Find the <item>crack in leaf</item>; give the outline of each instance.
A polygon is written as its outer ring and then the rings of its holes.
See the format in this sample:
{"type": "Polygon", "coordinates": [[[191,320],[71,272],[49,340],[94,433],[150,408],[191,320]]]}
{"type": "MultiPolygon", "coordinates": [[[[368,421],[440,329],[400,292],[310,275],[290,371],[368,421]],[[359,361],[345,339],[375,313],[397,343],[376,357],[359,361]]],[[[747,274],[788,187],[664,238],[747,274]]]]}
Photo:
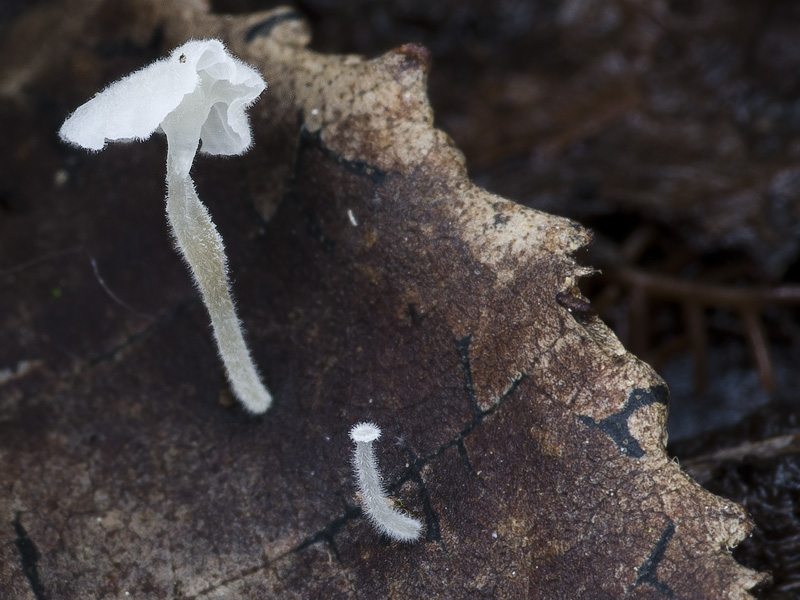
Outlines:
{"type": "Polygon", "coordinates": [[[661,385],[650,388],[636,388],[632,390],[623,408],[617,413],[598,421],[587,415],[578,415],[578,420],[589,427],[597,429],[609,436],[618,447],[621,453],[636,459],[642,458],[646,453],[639,443],[638,439],[631,434],[629,427],[629,420],[633,413],[642,408],[655,404],[668,404],[668,391],[666,386],[661,385]]]}
{"type": "Polygon", "coordinates": [[[663,561],[669,544],[675,532],[676,527],[674,522],[670,520],[667,526],[654,546],[650,555],[638,569],[638,576],[636,581],[632,587],[632,589],[644,584],[649,585],[668,598],[673,598],[675,594],[673,589],[668,585],[658,579],[657,572],[659,564],[663,561]]]}
{"type": "MultiPolygon", "coordinates": [[[[382,186],[389,173],[382,169],[366,161],[358,159],[348,159],[344,157],[339,153],[325,145],[322,141],[320,131],[310,132],[305,125],[301,128],[300,139],[300,146],[297,153],[301,156],[307,148],[313,148],[318,150],[327,158],[333,161],[338,165],[343,167],[348,172],[367,178],[378,187],[382,186]]],[[[299,166],[301,161],[295,163],[299,166]]]]}
{"type": "Polygon", "coordinates": [[[28,581],[32,592],[36,600],[46,600],[47,597],[38,572],[38,562],[41,557],[38,549],[21,522],[21,513],[17,513],[15,520],[12,523],[16,534],[15,545],[19,554],[23,573],[28,581]]]}
{"type": "Polygon", "coordinates": [[[258,38],[268,38],[271,34],[274,28],[286,22],[295,21],[303,21],[303,19],[298,13],[293,10],[269,16],[268,18],[252,26],[247,32],[245,36],[245,40],[248,44],[258,38]]]}

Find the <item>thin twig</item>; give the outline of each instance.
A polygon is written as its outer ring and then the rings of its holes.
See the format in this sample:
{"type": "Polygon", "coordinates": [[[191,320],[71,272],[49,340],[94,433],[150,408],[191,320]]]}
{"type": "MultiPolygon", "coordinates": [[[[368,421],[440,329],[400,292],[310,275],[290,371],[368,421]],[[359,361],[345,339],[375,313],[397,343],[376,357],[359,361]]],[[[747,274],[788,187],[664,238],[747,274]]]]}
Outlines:
{"type": "Polygon", "coordinates": [[[708,380],[708,366],[707,361],[708,339],[704,315],[702,306],[686,299],[682,304],[683,313],[688,332],[693,360],[693,376],[695,388],[700,392],[704,392],[707,388],[708,380]]]}
{"type": "Polygon", "coordinates": [[[89,258],[95,276],[101,287],[108,296],[118,304],[130,312],[144,318],[151,319],[155,319],[155,316],[150,314],[145,313],[138,310],[129,305],[113,292],[100,274],[96,260],[87,250],[86,253],[89,258]]]}
{"type": "Polygon", "coordinates": [[[741,315],[745,325],[746,335],[758,369],[761,382],[764,388],[769,392],[774,391],[776,384],[774,369],[772,360],[762,322],[756,309],[742,309],[741,315]]]}
{"type": "Polygon", "coordinates": [[[750,442],[731,448],[726,448],[707,454],[681,461],[681,467],[701,483],[710,479],[714,468],[724,461],[740,461],[748,456],[762,458],[767,458],[800,452],[800,434],[788,434],[754,442],[750,442]]]}
{"type": "Polygon", "coordinates": [[[773,287],[737,287],[700,283],[693,281],[684,281],[671,277],[650,274],[632,267],[623,267],[618,270],[605,274],[610,280],[622,283],[631,288],[642,288],[651,296],[667,300],[680,301],[690,298],[700,304],[715,307],[723,306],[735,309],[739,309],[768,304],[778,304],[785,305],[800,304],[800,286],[788,285],[773,287]]]}

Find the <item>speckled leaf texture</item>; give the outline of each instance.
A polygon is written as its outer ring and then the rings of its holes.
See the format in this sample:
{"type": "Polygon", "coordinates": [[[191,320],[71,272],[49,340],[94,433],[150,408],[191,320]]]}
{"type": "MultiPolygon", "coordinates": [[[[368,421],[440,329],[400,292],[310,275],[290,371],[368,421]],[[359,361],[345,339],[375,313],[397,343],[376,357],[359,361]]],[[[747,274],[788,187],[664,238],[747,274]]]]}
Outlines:
{"type": "Polygon", "coordinates": [[[667,457],[664,447],[669,391],[654,371],[625,350],[579,295],[578,279],[592,271],[572,258],[591,238],[581,226],[489,194],[470,183],[459,149],[437,128],[425,93],[430,57],[423,47],[406,45],[373,59],[312,53],[307,24],[291,9],[236,17],[214,16],[203,2],[99,1],[41,3],[16,20],[2,46],[2,124],[12,145],[4,149],[5,211],[0,222],[0,342],[0,597],[24,600],[89,598],[206,599],[319,598],[744,599],[764,577],[737,564],[729,553],[753,528],[742,507],[706,492],[667,457]],[[54,134],[65,115],[106,83],[155,59],[187,39],[219,36],[238,57],[261,70],[270,87],[251,111],[256,144],[247,155],[227,160],[200,158],[191,173],[226,242],[240,318],[276,403],[264,417],[253,418],[231,402],[202,306],[167,236],[163,213],[164,139],[111,147],[93,156],[61,145],[54,134]],[[422,541],[406,545],[382,539],[359,512],[349,460],[349,427],[368,419],[385,432],[376,449],[389,492],[426,525],[422,541]]]}

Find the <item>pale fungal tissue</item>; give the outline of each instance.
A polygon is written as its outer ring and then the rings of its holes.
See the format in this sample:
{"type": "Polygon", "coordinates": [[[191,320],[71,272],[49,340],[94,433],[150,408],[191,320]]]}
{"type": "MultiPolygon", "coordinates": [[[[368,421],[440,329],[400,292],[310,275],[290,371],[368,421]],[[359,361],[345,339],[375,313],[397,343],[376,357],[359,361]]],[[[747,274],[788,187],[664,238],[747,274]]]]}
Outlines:
{"type": "Polygon", "coordinates": [[[175,49],[170,55],[112,84],[76,110],[61,127],[59,134],[66,141],[90,150],[100,151],[107,141],[144,140],[159,130],[166,134],[168,144],[167,159],[167,216],[178,248],[190,268],[211,318],[217,346],[234,393],[248,411],[262,414],[271,406],[272,397],[262,382],[245,341],[230,292],[224,246],[207,209],[199,200],[189,173],[199,146],[201,152],[213,155],[238,155],[247,150],[253,141],[246,110],[267,86],[258,72],[230,55],[218,39],[190,41],[175,49]]]}
{"type": "Polygon", "coordinates": [[[422,522],[404,514],[393,507],[392,501],[386,494],[378,468],[373,446],[373,442],[381,436],[381,430],[373,423],[359,423],[350,430],[350,438],[356,443],[352,460],[363,510],[375,528],[381,533],[393,539],[404,542],[412,542],[418,540],[422,531],[422,522]]]}

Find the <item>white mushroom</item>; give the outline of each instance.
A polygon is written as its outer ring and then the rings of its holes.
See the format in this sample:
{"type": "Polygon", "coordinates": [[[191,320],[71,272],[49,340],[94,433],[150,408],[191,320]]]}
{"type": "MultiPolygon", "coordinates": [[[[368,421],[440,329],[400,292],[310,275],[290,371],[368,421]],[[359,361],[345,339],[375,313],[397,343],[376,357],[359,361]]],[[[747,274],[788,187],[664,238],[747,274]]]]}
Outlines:
{"type": "Polygon", "coordinates": [[[364,422],[356,425],[350,430],[350,437],[356,444],[352,460],[362,506],[369,519],[378,531],[398,541],[409,542],[417,541],[422,533],[422,522],[404,514],[393,507],[391,499],[386,494],[378,468],[373,446],[373,442],[380,438],[381,430],[373,423],[364,422]]]}
{"type": "Polygon", "coordinates": [[[168,144],[167,161],[167,214],[177,245],[193,274],[211,318],[217,345],[235,395],[250,412],[263,413],[271,405],[271,396],[261,381],[245,342],[229,289],[226,258],[222,241],[205,206],[200,202],[189,174],[197,150],[213,155],[234,155],[243,153],[251,144],[251,133],[246,110],[267,86],[259,73],[230,55],[219,40],[193,40],[175,49],[170,55],[114,83],[76,110],[65,122],[58,133],[64,140],[90,150],[101,150],[107,141],[147,139],[159,129],[166,134],[168,144]]]}

